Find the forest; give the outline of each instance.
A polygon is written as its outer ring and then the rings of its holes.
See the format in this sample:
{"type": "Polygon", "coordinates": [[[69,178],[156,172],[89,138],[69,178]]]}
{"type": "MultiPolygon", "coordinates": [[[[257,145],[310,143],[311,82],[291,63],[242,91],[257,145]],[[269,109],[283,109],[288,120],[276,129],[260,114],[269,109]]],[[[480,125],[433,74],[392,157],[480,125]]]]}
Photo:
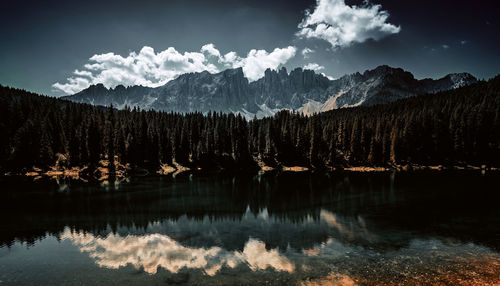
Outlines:
{"type": "Polygon", "coordinates": [[[117,163],[124,164],[130,172],[140,169],[156,172],[162,165],[179,166],[202,170],[258,168],[260,164],[274,167],[291,166],[302,166],[310,168],[339,168],[353,166],[382,166],[386,167],[406,165],[480,166],[495,167],[500,166],[500,75],[488,81],[482,81],[470,86],[440,93],[407,98],[390,104],[340,109],[310,116],[284,110],[271,117],[247,121],[240,114],[205,113],[182,114],[140,110],[133,108],[118,110],[112,107],[97,107],[39,95],[22,90],[0,86],[0,172],[25,173],[35,168],[45,170],[57,164],[60,168],[84,167],[92,173],[104,159],[115,158],[116,163],[109,166],[113,173],[117,163]]]}

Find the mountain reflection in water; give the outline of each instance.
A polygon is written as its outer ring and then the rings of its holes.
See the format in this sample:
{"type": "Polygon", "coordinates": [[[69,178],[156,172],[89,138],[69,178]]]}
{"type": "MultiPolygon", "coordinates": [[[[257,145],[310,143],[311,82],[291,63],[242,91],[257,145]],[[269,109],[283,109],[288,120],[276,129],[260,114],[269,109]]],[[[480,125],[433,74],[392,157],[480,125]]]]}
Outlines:
{"type": "MultiPolygon", "coordinates": [[[[68,228],[58,238],[70,241],[95,260],[99,266],[115,269],[130,264],[149,273],[155,274],[159,266],[176,274],[182,267],[197,269],[203,269],[206,274],[213,276],[223,266],[234,268],[240,264],[245,264],[252,270],[262,270],[269,267],[279,271],[293,272],[295,267],[287,258],[281,255],[277,249],[266,250],[266,243],[252,237],[255,233],[244,233],[246,229],[262,228],[266,232],[274,231],[276,236],[283,232],[287,226],[295,226],[294,232],[307,231],[319,231],[322,227],[326,233],[335,230],[341,235],[345,235],[352,238],[356,234],[366,236],[370,236],[364,224],[342,224],[333,213],[326,210],[320,210],[320,221],[315,221],[309,216],[301,223],[295,223],[269,216],[267,209],[260,211],[257,215],[253,215],[249,208],[239,221],[232,220],[210,221],[207,216],[204,220],[190,219],[186,217],[182,217],[175,221],[171,220],[149,224],[147,228],[149,232],[142,235],[123,235],[111,233],[103,237],[72,231],[68,228]],[[169,236],[163,233],[180,233],[184,236],[190,237],[199,236],[198,240],[210,244],[217,245],[217,241],[221,242],[220,235],[232,239],[236,236],[250,237],[245,243],[242,251],[213,246],[209,248],[186,247],[169,236]]],[[[319,254],[320,247],[302,250],[306,255],[319,254]]],[[[331,238],[325,235],[326,241],[320,244],[331,242],[331,238]]],[[[286,250],[291,251],[290,247],[286,250]]]]}
{"type": "Polygon", "coordinates": [[[61,239],[68,239],[91,257],[96,259],[96,263],[100,266],[114,269],[131,264],[135,267],[151,274],[155,274],[159,266],[173,273],[178,273],[181,268],[196,269],[202,269],[208,276],[213,276],[224,266],[234,268],[240,264],[247,264],[251,270],[263,270],[269,267],[279,271],[294,272],[294,266],[288,259],[280,254],[277,249],[266,250],[265,244],[255,239],[250,239],[246,242],[242,252],[225,250],[219,247],[201,248],[192,248],[183,246],[166,235],[158,234],[152,234],[140,236],[131,235],[124,237],[118,235],[110,234],[103,238],[96,237],[91,234],[72,233],[68,230],[61,235],[61,239]]]}
{"type": "Polygon", "coordinates": [[[98,284],[106,279],[112,279],[113,283],[139,284],[165,281],[169,284],[308,284],[312,285],[397,284],[494,284],[500,281],[500,244],[498,240],[499,210],[496,206],[500,195],[496,183],[500,176],[495,174],[436,172],[368,174],[350,173],[292,173],[192,175],[179,175],[175,177],[136,177],[117,185],[107,185],[66,181],[56,184],[52,181],[31,182],[23,178],[2,179],[2,213],[0,235],[0,280],[7,284],[28,284],[35,279],[41,284],[70,284],[66,278],[44,270],[46,264],[58,272],[82,269],[72,281],[98,284]],[[46,258],[57,254],[63,261],[46,258]],[[130,267],[142,275],[133,276],[130,267]],[[64,266],[67,259],[74,266],[64,266]],[[23,275],[18,269],[26,269],[23,275]]]}

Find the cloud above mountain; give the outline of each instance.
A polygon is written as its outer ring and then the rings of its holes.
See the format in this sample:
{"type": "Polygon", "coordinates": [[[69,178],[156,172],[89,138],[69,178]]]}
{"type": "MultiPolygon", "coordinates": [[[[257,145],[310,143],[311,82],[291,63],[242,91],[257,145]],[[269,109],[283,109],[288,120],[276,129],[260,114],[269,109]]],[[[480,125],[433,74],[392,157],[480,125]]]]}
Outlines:
{"type": "Polygon", "coordinates": [[[316,71],[322,70],[326,67],[320,65],[316,63],[310,63],[306,64],[303,68],[307,70],[311,70],[316,71]]]}
{"type": "MultiPolygon", "coordinates": [[[[58,82],[52,85],[54,91],[66,94],[74,94],[93,84],[101,83],[108,88],[112,88],[118,85],[132,86],[139,85],[150,87],[156,87],[161,86],[180,75],[186,73],[208,71],[212,73],[216,73],[229,68],[242,68],[244,74],[250,81],[254,81],[264,76],[265,69],[276,69],[296,56],[297,48],[291,45],[283,48],[276,48],[270,51],[263,49],[250,49],[246,55],[242,56],[233,51],[222,53],[214,44],[210,43],[203,46],[197,51],[186,51],[182,52],[173,47],[157,52],[151,47],[145,46],[138,52],[132,52],[125,56],[120,55],[112,52],[93,55],[81,69],[74,70],[73,74],[67,78],[65,82],[58,82]]],[[[355,43],[362,43],[369,39],[377,40],[392,34],[399,33],[401,28],[388,22],[389,13],[382,9],[381,5],[374,5],[366,1],[360,6],[348,6],[344,0],[318,0],[313,10],[306,10],[304,18],[298,25],[299,30],[295,34],[302,39],[309,39],[314,38],[328,41],[334,48],[347,47],[355,43]]],[[[300,52],[304,61],[316,51],[308,47],[304,47],[300,52]]],[[[314,63],[305,64],[304,68],[317,71],[326,70],[324,66],[314,63]]]]}
{"type": "Polygon", "coordinates": [[[291,46],[283,49],[279,48],[275,48],[272,52],[269,53],[264,50],[259,50],[251,49],[246,58],[241,58],[237,57],[237,59],[229,61],[227,64],[232,65],[233,68],[242,67],[244,73],[246,77],[253,81],[257,80],[263,76],[266,69],[270,68],[275,69],[281,64],[285,63],[290,59],[295,56],[296,52],[296,48],[291,46]]]}
{"type": "Polygon", "coordinates": [[[302,56],[303,54],[304,59],[306,59],[310,56],[308,55],[311,54],[315,52],[315,51],[307,47],[305,48],[301,51],[302,56]]]}
{"type": "Polygon", "coordinates": [[[378,40],[389,35],[399,33],[402,27],[386,22],[390,14],[382,9],[381,5],[372,5],[366,0],[362,6],[350,6],[345,3],[345,0],[318,0],[313,11],[306,10],[305,18],[298,25],[299,30],[296,35],[302,38],[316,38],[326,40],[334,47],[347,47],[354,43],[362,43],[369,39],[378,40]]]}
{"type": "Polygon", "coordinates": [[[53,88],[68,94],[73,94],[86,88],[92,84],[101,83],[110,88],[121,84],[126,86],[139,85],[151,87],[161,86],[183,73],[208,71],[214,73],[229,68],[236,68],[241,67],[246,77],[251,81],[257,80],[264,75],[264,71],[268,68],[275,69],[295,56],[296,48],[292,46],[284,48],[276,48],[272,51],[251,49],[244,58],[233,52],[229,52],[223,55],[213,44],[207,44],[202,47],[199,52],[179,52],[173,47],[156,53],[152,47],[144,46],[138,53],[132,52],[126,57],[112,53],[96,54],[89,58],[89,63],[85,64],[83,70],[75,70],[72,76],[68,78],[66,83],[53,83],[53,88]]]}

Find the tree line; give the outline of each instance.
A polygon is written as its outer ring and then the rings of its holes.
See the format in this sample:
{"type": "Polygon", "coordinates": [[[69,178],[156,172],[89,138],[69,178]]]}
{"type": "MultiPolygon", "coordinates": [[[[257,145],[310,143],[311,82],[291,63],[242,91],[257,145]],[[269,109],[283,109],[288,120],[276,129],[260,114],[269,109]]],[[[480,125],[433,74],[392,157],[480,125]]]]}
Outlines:
{"type": "Polygon", "coordinates": [[[65,167],[88,166],[92,171],[103,158],[114,158],[133,167],[157,170],[162,163],[170,165],[174,162],[193,168],[249,168],[257,166],[256,160],[274,166],[306,166],[315,168],[351,166],[385,166],[411,164],[430,165],[481,165],[500,166],[500,76],[471,86],[436,94],[413,97],[384,105],[339,109],[311,116],[283,110],[272,117],[247,121],[240,114],[226,114],[213,112],[206,114],[196,113],[184,114],[126,108],[120,111],[112,107],[99,107],[42,96],[22,90],[0,86],[0,168],[1,172],[29,170],[34,167],[45,168],[54,165],[59,153],[65,157],[65,167]]]}

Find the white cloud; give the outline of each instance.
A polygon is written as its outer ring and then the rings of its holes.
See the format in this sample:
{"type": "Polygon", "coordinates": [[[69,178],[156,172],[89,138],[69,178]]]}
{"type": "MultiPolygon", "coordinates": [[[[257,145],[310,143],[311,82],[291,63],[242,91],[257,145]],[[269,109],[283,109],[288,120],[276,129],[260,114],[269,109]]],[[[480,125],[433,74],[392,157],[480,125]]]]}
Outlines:
{"type": "Polygon", "coordinates": [[[316,71],[323,70],[324,68],[324,66],[322,66],[316,63],[309,63],[303,67],[304,69],[316,71]]]}
{"type": "Polygon", "coordinates": [[[467,42],[466,40],[462,40],[460,43],[462,44],[460,45],[464,45],[468,43],[467,42]]]}
{"type": "Polygon", "coordinates": [[[88,79],[80,77],[69,77],[71,78],[67,78],[68,82],[64,84],[61,84],[58,82],[52,85],[54,88],[62,91],[67,94],[72,94],[82,90],[83,89],[87,88],[91,83],[88,79]]]}
{"type": "Polygon", "coordinates": [[[448,49],[451,47],[449,45],[443,44],[441,47],[444,49],[448,49]]]}
{"type": "Polygon", "coordinates": [[[262,77],[266,69],[276,69],[281,64],[286,63],[289,59],[294,57],[296,53],[296,48],[291,46],[282,49],[280,48],[276,48],[270,53],[264,50],[256,50],[254,49],[250,50],[246,58],[241,58],[232,53],[230,56],[231,60],[228,61],[228,54],[225,55],[223,59],[224,63],[233,67],[242,67],[244,74],[250,81],[254,81],[262,77]]]}
{"type": "Polygon", "coordinates": [[[303,38],[318,38],[328,41],[334,47],[346,47],[354,43],[361,43],[369,39],[378,40],[388,35],[400,32],[401,28],[390,23],[386,22],[389,16],[388,12],[381,9],[381,5],[373,5],[366,1],[363,6],[350,6],[345,4],[345,0],[317,0],[317,4],[314,11],[306,11],[306,16],[298,26],[299,30],[296,35],[303,38]]]}
{"type": "Polygon", "coordinates": [[[74,73],[76,75],[84,77],[92,77],[92,73],[88,71],[85,71],[75,70],[74,73]]]}
{"type": "Polygon", "coordinates": [[[301,52],[304,58],[308,58],[310,56],[308,55],[315,52],[315,51],[311,49],[306,47],[306,48],[303,49],[302,52],[301,52]]]}
{"type": "Polygon", "coordinates": [[[334,80],[337,78],[324,74],[326,73],[321,72],[323,73],[320,74],[326,77],[330,80],[334,80]]]}
{"type": "Polygon", "coordinates": [[[203,46],[202,45],[201,52],[206,53],[208,53],[208,55],[214,56],[219,58],[220,56],[220,51],[217,49],[216,49],[214,44],[210,43],[211,44],[207,44],[203,46]]]}
{"type": "Polygon", "coordinates": [[[267,68],[276,69],[280,65],[285,63],[291,58],[295,56],[296,48],[292,46],[284,48],[277,48],[270,52],[254,49],[250,50],[246,57],[240,57],[234,51],[221,55],[220,51],[211,43],[203,46],[199,52],[187,52],[181,53],[172,47],[157,53],[153,48],[145,46],[138,53],[132,52],[125,57],[113,53],[97,54],[91,57],[88,63],[84,65],[85,70],[75,70],[72,76],[68,78],[66,83],[55,83],[52,87],[67,94],[72,94],[86,88],[90,85],[100,83],[109,88],[120,84],[125,86],[138,85],[153,87],[161,86],[183,73],[207,71],[215,73],[227,68],[233,68],[242,67],[245,76],[252,81],[259,79],[267,68]]]}

